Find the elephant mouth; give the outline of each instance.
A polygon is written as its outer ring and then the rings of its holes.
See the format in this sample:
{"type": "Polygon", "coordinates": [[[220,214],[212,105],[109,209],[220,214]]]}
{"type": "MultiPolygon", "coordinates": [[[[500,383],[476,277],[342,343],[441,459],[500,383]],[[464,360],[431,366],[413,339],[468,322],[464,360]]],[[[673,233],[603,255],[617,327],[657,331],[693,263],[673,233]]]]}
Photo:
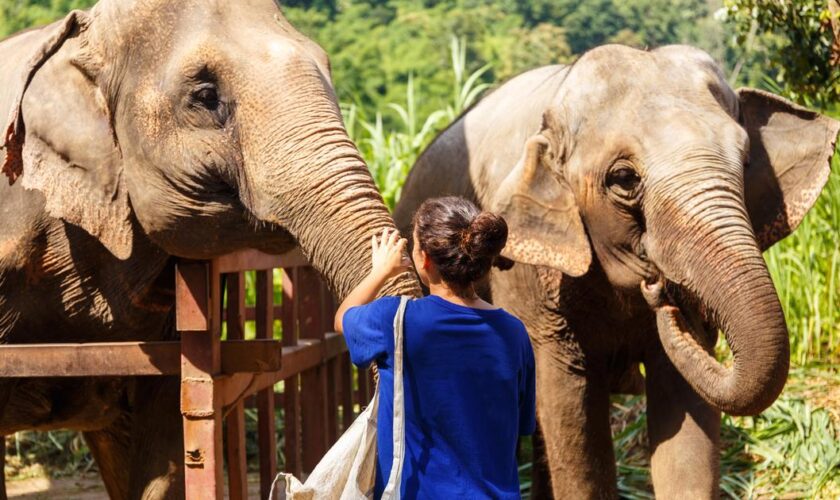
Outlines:
{"type": "Polygon", "coordinates": [[[693,292],[685,286],[666,279],[666,292],[672,299],[674,303],[687,318],[693,322],[702,322],[704,327],[713,328],[719,328],[713,310],[707,306],[697,293],[693,292]]]}
{"type": "Polygon", "coordinates": [[[708,348],[713,347],[717,339],[716,334],[721,327],[720,322],[716,316],[715,311],[704,302],[699,294],[693,291],[689,287],[668,278],[662,270],[642,252],[640,256],[648,271],[643,283],[653,283],[660,282],[664,284],[665,293],[671,303],[678,308],[691,327],[691,335],[702,345],[708,348]]]}
{"type": "Polygon", "coordinates": [[[719,333],[722,327],[721,322],[712,308],[704,302],[700,296],[689,288],[666,278],[661,273],[655,278],[650,278],[645,282],[662,282],[668,302],[677,308],[689,327],[688,332],[697,343],[711,353],[717,342],[719,333]]]}

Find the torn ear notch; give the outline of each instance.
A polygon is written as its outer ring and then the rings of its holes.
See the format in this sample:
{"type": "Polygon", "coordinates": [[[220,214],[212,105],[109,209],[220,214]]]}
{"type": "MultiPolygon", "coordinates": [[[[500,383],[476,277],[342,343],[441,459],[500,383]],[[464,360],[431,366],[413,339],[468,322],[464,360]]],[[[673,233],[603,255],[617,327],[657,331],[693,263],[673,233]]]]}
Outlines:
{"type": "Polygon", "coordinates": [[[62,22],[48,27],[36,56],[23,68],[22,85],[13,110],[7,142],[4,169],[12,183],[20,176],[23,189],[40,191],[45,197],[45,211],[49,215],[81,228],[96,238],[117,258],[126,260],[132,253],[133,241],[132,215],[123,173],[122,158],[116,140],[108,100],[96,80],[100,66],[97,52],[89,40],[85,13],[72,13],[62,22]],[[74,32],[80,36],[69,39],[74,32]]]}
{"type": "Polygon", "coordinates": [[[24,96],[34,76],[47,60],[54,55],[71,35],[78,33],[81,27],[85,25],[88,16],[83,12],[77,10],[71,12],[60,22],[53,26],[45,41],[39,46],[26,65],[21,75],[21,81],[18,92],[12,106],[5,130],[3,148],[6,152],[1,171],[7,176],[10,186],[23,174],[23,163],[22,152],[25,139],[25,126],[21,108],[24,96]]]}

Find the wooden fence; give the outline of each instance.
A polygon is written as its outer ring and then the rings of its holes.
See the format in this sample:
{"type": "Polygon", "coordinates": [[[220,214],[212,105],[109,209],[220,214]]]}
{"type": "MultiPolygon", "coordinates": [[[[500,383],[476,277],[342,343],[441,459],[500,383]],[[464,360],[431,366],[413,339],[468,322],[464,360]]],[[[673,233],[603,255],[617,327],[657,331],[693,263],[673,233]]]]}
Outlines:
{"type": "Polygon", "coordinates": [[[300,477],[310,471],[373,395],[373,383],[368,372],[358,372],[350,363],[343,337],[331,331],[336,303],[317,273],[297,251],[275,257],[248,249],[207,261],[179,261],[176,266],[176,325],[181,341],[69,344],[9,345],[0,347],[0,377],[130,376],[149,375],[180,375],[184,436],[186,495],[188,499],[223,498],[224,489],[223,462],[227,463],[229,496],[232,500],[248,498],[244,407],[256,407],[258,425],[260,497],[265,499],[278,468],[275,411],[282,410],[283,438],[282,457],[284,470],[300,477]],[[246,271],[255,271],[256,305],[246,306],[246,271]],[[280,269],[282,300],[275,304],[274,269],[280,269]],[[247,321],[254,321],[255,339],[245,339],[247,321]],[[282,380],[282,392],[276,393],[275,386],[282,380]],[[223,322],[226,327],[226,340],[222,340],[223,322]],[[275,339],[275,330],[283,331],[279,339],[275,339]]]}

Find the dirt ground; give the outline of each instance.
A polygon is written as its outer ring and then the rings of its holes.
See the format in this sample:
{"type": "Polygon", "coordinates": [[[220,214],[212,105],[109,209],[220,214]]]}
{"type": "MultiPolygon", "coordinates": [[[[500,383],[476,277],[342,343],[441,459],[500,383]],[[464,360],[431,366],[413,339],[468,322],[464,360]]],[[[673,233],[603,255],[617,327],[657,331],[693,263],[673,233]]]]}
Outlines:
{"type": "MultiPolygon", "coordinates": [[[[6,485],[8,498],[24,500],[105,500],[109,498],[98,474],[89,473],[69,478],[52,479],[45,477],[37,477],[7,481],[6,485]]],[[[249,474],[248,480],[249,498],[259,498],[259,478],[257,474],[249,474]]]]}
{"type": "Polygon", "coordinates": [[[6,481],[7,493],[9,498],[32,500],[49,499],[59,498],[69,500],[80,500],[109,499],[99,475],[93,474],[86,474],[75,477],[67,478],[52,479],[45,477],[37,477],[6,481]]]}
{"type": "MultiPolygon", "coordinates": [[[[56,499],[79,500],[108,499],[108,495],[97,472],[88,472],[72,476],[63,476],[56,478],[50,478],[50,473],[39,464],[16,468],[17,477],[8,477],[6,485],[9,498],[32,500],[39,499],[52,500],[56,499]]],[[[823,408],[829,412],[836,427],[840,430],[840,386],[837,367],[802,370],[793,370],[786,390],[786,395],[804,399],[810,402],[814,408],[823,408]]],[[[646,434],[643,430],[631,433],[634,437],[622,444],[625,453],[624,460],[641,467],[647,467],[647,449],[646,434]]],[[[639,400],[628,407],[616,402],[616,409],[621,410],[614,413],[613,426],[614,435],[621,433],[630,425],[638,422],[640,413],[644,412],[644,400],[639,400]]],[[[259,480],[256,472],[248,475],[249,487],[249,498],[259,498],[259,480]]],[[[839,498],[835,489],[822,498],[839,498]]],[[[7,455],[7,467],[13,458],[7,455]]]]}

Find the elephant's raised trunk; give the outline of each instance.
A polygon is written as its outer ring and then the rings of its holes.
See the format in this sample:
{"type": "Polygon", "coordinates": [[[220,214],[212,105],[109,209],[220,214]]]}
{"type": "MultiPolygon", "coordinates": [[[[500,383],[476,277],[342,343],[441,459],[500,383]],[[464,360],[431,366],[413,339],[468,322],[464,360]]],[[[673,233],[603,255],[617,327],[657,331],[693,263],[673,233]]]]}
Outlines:
{"type": "Polygon", "coordinates": [[[789,341],[785,320],[778,297],[759,249],[744,206],[739,165],[718,170],[704,169],[701,183],[689,183],[680,178],[662,190],[654,189],[645,206],[649,230],[645,238],[646,250],[668,281],[675,283],[699,301],[707,319],[723,331],[734,358],[731,368],[721,365],[691,334],[691,328],[678,307],[666,305],[656,308],[659,335],[666,353],[686,380],[702,397],[719,410],[735,415],[756,414],[768,407],[779,395],[785,383],[789,365],[789,341]],[[668,198],[656,196],[670,190],[668,198]]]}
{"type": "MultiPolygon", "coordinates": [[[[260,124],[257,129],[268,132],[242,138],[246,169],[240,183],[243,202],[259,221],[279,225],[291,233],[312,265],[320,271],[338,297],[343,298],[370,270],[370,242],[372,234],[395,226],[364,162],[346,133],[330,84],[311,62],[297,61],[296,78],[287,78],[267,88],[257,89],[258,98],[249,103],[251,119],[260,124]]],[[[421,292],[414,274],[404,273],[389,283],[383,293],[417,295],[421,292]]]]}

